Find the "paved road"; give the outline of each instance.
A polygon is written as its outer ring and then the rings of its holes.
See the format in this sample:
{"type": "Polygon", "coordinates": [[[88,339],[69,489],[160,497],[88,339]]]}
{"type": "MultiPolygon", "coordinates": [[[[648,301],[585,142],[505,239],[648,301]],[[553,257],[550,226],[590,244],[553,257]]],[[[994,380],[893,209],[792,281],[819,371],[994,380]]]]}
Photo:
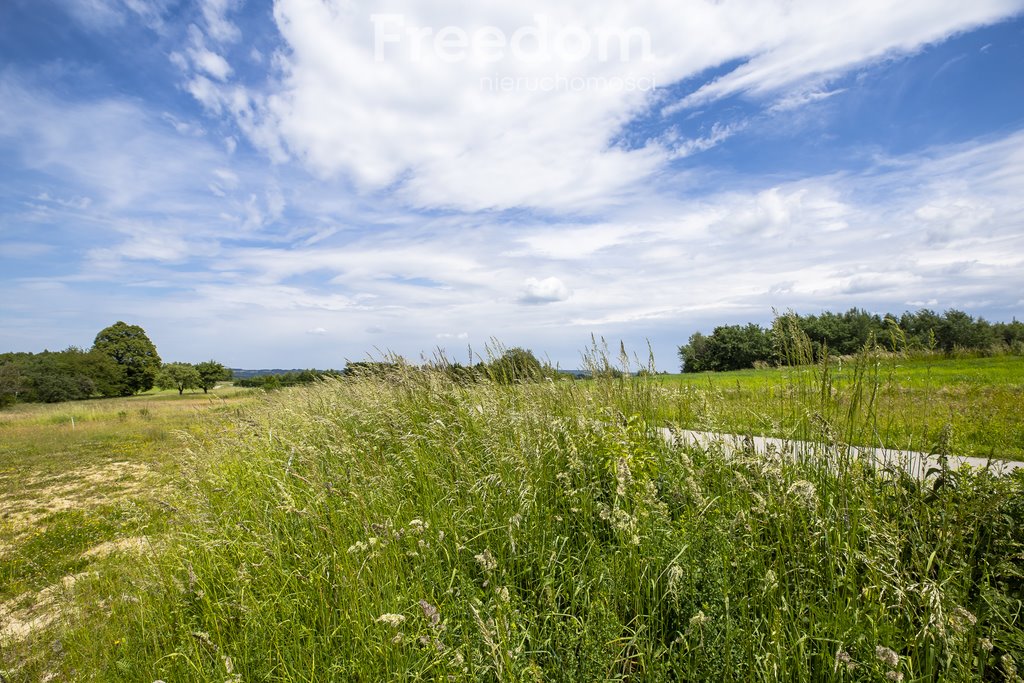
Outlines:
{"type": "MultiPolygon", "coordinates": [[[[712,444],[722,444],[727,455],[752,447],[755,452],[771,457],[813,457],[824,448],[824,444],[756,436],[752,437],[685,430],[673,431],[666,428],[659,431],[667,441],[679,440],[682,444],[706,447],[712,444]]],[[[927,479],[929,470],[939,465],[938,456],[918,452],[862,447],[850,447],[850,454],[854,457],[866,459],[879,466],[891,464],[898,465],[919,479],[927,479]]],[[[1024,467],[1024,462],[997,460],[988,460],[981,458],[950,456],[948,461],[951,469],[958,469],[965,466],[981,468],[989,465],[994,474],[1005,475],[1024,467]]]]}

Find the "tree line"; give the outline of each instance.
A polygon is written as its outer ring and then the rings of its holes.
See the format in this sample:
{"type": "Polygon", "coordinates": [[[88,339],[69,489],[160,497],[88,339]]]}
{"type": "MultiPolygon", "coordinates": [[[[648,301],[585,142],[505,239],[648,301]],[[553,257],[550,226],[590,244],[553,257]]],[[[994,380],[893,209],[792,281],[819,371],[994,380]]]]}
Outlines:
{"type": "Polygon", "coordinates": [[[679,347],[679,356],[684,372],[728,371],[751,368],[758,364],[785,365],[793,362],[787,355],[787,336],[792,333],[783,322],[796,327],[810,342],[811,360],[818,360],[827,355],[851,355],[870,344],[877,343],[895,352],[911,351],[950,354],[965,352],[983,355],[1024,354],[1024,323],[1019,321],[991,323],[981,317],[976,318],[962,311],[951,309],[941,315],[928,309],[904,313],[898,317],[892,314],[877,315],[863,309],[853,308],[843,313],[824,312],[817,315],[789,314],[776,320],[771,327],[765,328],[755,323],[717,326],[709,336],[697,331],[690,337],[687,344],[679,347]]]}
{"type": "Polygon", "coordinates": [[[184,363],[163,363],[155,346],[141,327],[119,321],[97,333],[92,347],[87,350],[73,346],[58,352],[24,353],[17,352],[0,354],[0,406],[21,402],[40,402],[51,403],[100,397],[124,397],[147,391],[156,386],[167,389],[176,388],[181,394],[187,389],[211,389],[220,381],[230,378],[230,370],[213,360],[195,365],[184,363]]]}

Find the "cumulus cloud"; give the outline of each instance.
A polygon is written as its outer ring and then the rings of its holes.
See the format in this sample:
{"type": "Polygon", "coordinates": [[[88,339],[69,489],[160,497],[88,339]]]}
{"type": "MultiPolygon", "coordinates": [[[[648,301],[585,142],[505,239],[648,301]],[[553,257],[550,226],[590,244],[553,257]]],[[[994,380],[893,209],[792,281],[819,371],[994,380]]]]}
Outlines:
{"type": "Polygon", "coordinates": [[[553,303],[567,300],[573,294],[566,285],[559,279],[555,277],[550,277],[540,280],[531,277],[526,280],[519,301],[525,304],[542,304],[553,303]]]}

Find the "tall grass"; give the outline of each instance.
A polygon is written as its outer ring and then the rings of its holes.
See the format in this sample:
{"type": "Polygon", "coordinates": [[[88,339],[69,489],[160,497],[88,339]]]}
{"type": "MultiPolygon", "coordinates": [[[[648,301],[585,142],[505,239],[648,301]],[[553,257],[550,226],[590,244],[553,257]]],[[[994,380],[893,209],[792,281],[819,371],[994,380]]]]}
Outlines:
{"type": "MultiPolygon", "coordinates": [[[[817,406],[801,423],[827,441],[820,458],[789,462],[674,445],[657,434],[661,387],[648,379],[599,373],[594,381],[459,385],[442,374],[407,367],[387,377],[334,380],[265,397],[214,440],[195,440],[184,464],[175,533],[129,577],[98,580],[92,591],[108,598],[61,636],[63,654],[48,663],[78,680],[267,681],[494,680],[498,681],[695,680],[1012,680],[1014,662],[1024,662],[1024,633],[1021,623],[1024,479],[997,479],[985,471],[944,472],[926,483],[844,458],[844,445],[863,429],[874,429],[869,356],[856,382],[836,387],[826,363],[794,378],[794,411],[817,406]]],[[[614,365],[596,348],[594,366],[614,365]]]]}

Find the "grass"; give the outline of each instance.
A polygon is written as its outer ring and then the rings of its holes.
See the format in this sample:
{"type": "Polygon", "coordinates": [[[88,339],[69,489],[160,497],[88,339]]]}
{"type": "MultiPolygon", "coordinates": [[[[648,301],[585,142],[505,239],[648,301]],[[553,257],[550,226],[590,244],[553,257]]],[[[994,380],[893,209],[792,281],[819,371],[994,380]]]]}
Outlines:
{"type": "Polygon", "coordinates": [[[687,428],[793,438],[813,436],[812,417],[822,402],[816,392],[825,383],[835,394],[837,409],[849,409],[845,403],[854,385],[868,381],[873,390],[871,418],[849,435],[852,444],[926,451],[941,447],[953,454],[1024,460],[1024,358],[1011,356],[967,359],[910,358],[876,355],[870,368],[854,362],[834,362],[825,370],[820,366],[681,375],[658,378],[663,388],[661,417],[687,428]]]}
{"type": "Polygon", "coordinates": [[[77,615],[39,638],[31,654],[7,666],[10,680],[187,681],[576,680],[1013,680],[1014,663],[1024,661],[1024,637],[1020,617],[1024,592],[1024,477],[997,479],[984,470],[948,472],[926,483],[847,459],[840,438],[875,420],[873,358],[864,357],[851,383],[832,381],[826,369],[791,384],[791,414],[810,411],[819,433],[833,436],[827,459],[784,462],[673,445],[655,434],[664,419],[666,388],[653,380],[628,378],[506,386],[454,384],[443,376],[412,369],[388,379],[349,379],[264,396],[222,422],[189,431],[175,452],[180,475],[171,503],[176,511],[158,547],[129,566],[75,584],[77,615]]]}
{"type": "Polygon", "coordinates": [[[72,583],[84,588],[99,572],[121,573],[124,552],[135,552],[166,532],[171,515],[166,499],[174,493],[170,481],[179,470],[175,453],[181,449],[181,435],[210,429],[210,417],[236,409],[244,400],[240,392],[229,390],[212,396],[153,394],[125,399],[88,401],[51,405],[23,405],[0,412],[0,660],[7,665],[38,659],[36,633],[61,620],[72,583]]]}

